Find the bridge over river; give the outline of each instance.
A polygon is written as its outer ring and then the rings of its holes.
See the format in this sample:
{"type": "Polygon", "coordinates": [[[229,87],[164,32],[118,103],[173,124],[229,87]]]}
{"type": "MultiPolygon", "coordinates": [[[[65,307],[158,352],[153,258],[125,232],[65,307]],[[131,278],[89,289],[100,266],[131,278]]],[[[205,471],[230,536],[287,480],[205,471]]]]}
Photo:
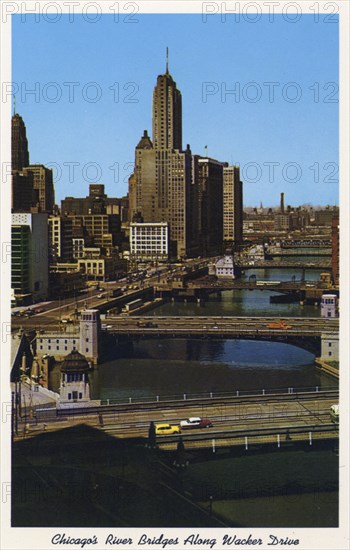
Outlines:
{"type": "Polygon", "coordinates": [[[109,316],[106,321],[105,331],[123,338],[158,338],[162,337],[175,338],[199,338],[248,339],[269,340],[287,342],[309,350],[318,355],[320,350],[320,341],[322,333],[339,333],[339,319],[285,317],[284,319],[273,317],[202,317],[198,316],[192,317],[177,317],[169,316],[165,317],[109,316]]]}
{"type": "MultiPolygon", "coordinates": [[[[192,396],[177,396],[109,405],[97,405],[95,401],[91,406],[71,408],[36,409],[34,417],[20,418],[15,438],[23,437],[22,433],[25,428],[27,438],[43,431],[52,432],[82,423],[89,425],[118,438],[143,438],[147,440],[150,422],[179,425],[181,420],[190,417],[197,416],[210,419],[213,427],[203,429],[193,428],[180,431],[186,449],[194,449],[210,448],[214,451],[221,447],[237,446],[247,449],[252,445],[272,444],[278,447],[297,442],[304,442],[308,446],[318,439],[338,439],[338,426],[331,422],[330,407],[339,400],[338,390],[334,388],[316,388],[291,388],[264,390],[257,392],[234,392],[218,395],[211,394],[192,396]]],[[[163,436],[157,436],[157,444],[161,449],[176,450],[180,435],[163,436]]]]}

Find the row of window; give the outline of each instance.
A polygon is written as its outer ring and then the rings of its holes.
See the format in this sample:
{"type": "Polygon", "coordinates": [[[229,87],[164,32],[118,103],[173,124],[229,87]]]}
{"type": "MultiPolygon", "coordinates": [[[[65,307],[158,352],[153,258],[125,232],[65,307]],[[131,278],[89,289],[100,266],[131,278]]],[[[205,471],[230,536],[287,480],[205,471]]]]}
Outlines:
{"type": "MultiPolygon", "coordinates": [[[[58,344],[56,347],[56,351],[60,351],[60,347],[58,344]]],[[[64,347],[64,351],[68,351],[68,348],[66,344],[64,347]]],[[[47,350],[51,351],[51,345],[48,345],[47,348],[47,350]]],[[[72,351],[75,351],[76,349],[76,348],[74,345],[72,348],[72,351]]],[[[43,345],[40,345],[39,348],[41,350],[43,350],[43,345]]],[[[88,351],[88,350],[89,349],[85,350],[88,351]]]]}
{"type": "MultiPolygon", "coordinates": [[[[73,398],[71,393],[68,393],[68,400],[71,400],[73,398]]],[[[83,397],[81,392],[79,392],[79,396],[78,398],[81,399],[83,398],[81,397],[83,397]]],[[[77,397],[78,396],[74,396],[74,399],[76,399],[77,397]]],[[[74,392],[75,394],[78,392],[74,392]]]]}
{"type": "MultiPolygon", "coordinates": [[[[62,339],[56,339],[56,343],[59,344],[62,339]]],[[[39,342],[42,343],[43,343],[43,338],[40,338],[39,342]]],[[[64,341],[65,345],[66,343],[67,345],[68,341],[66,338],[64,341]]],[[[75,338],[74,340],[73,338],[73,344],[77,343],[76,342],[75,338]]],[[[51,339],[48,339],[48,343],[51,343],[51,339]]],[[[53,339],[52,342],[53,343],[54,343],[53,339]]]]}
{"type": "Polygon", "coordinates": [[[65,374],[65,380],[68,382],[82,381],[85,380],[85,374],[83,373],[69,373],[65,374]]]}

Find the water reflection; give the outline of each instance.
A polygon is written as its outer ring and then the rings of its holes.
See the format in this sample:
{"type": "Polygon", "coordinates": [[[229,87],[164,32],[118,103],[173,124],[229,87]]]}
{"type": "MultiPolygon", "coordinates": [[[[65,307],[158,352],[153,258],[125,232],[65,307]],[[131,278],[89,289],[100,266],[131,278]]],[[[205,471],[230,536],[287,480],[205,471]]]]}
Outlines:
{"type": "Polygon", "coordinates": [[[284,343],[235,340],[216,340],[166,339],[162,340],[143,340],[119,347],[117,351],[118,357],[101,365],[91,376],[93,399],[150,397],[180,394],[262,389],[286,387],[298,387],[330,385],[337,385],[329,377],[321,373],[313,363],[314,356],[305,350],[284,343]]]}

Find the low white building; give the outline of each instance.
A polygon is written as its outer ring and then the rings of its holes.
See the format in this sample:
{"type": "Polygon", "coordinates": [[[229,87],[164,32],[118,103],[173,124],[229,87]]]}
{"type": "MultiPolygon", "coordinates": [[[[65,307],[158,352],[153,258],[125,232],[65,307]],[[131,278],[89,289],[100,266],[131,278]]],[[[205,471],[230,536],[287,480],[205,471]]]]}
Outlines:
{"type": "Polygon", "coordinates": [[[219,259],[215,264],[215,273],[218,278],[228,278],[233,279],[235,278],[234,267],[234,263],[233,256],[231,255],[225,255],[224,257],[219,259]]]}
{"type": "Polygon", "coordinates": [[[148,223],[131,222],[130,225],[130,257],[143,261],[167,260],[169,253],[168,222],[148,223]]]}
{"type": "Polygon", "coordinates": [[[38,357],[45,355],[53,356],[57,360],[62,360],[69,354],[74,351],[78,351],[90,362],[97,364],[99,355],[98,343],[100,328],[100,322],[99,311],[95,309],[82,311],[78,328],[69,324],[62,327],[62,331],[48,332],[38,332],[36,339],[36,353],[38,357]]]}

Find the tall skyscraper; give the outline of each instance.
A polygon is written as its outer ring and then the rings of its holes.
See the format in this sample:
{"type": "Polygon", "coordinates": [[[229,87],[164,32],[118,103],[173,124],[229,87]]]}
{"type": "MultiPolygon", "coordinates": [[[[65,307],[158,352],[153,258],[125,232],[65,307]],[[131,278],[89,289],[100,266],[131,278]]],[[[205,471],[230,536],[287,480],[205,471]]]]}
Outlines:
{"type": "Polygon", "coordinates": [[[33,186],[34,190],[37,190],[38,194],[39,205],[42,212],[52,213],[54,207],[55,201],[55,197],[53,181],[53,173],[51,169],[47,168],[43,165],[37,164],[30,165],[23,169],[24,174],[33,173],[33,186]]]}
{"type": "Polygon", "coordinates": [[[177,89],[176,84],[169,72],[168,67],[168,52],[167,50],[166,73],[158,76],[153,95],[153,116],[152,120],[153,126],[153,145],[155,149],[165,150],[170,149],[182,150],[182,101],[181,92],[177,89]]]}
{"type": "Polygon", "coordinates": [[[210,254],[221,250],[222,240],[222,164],[212,159],[205,159],[200,164],[198,156],[193,156],[189,146],[182,150],[182,96],[169,72],[167,59],[165,74],[158,76],[153,95],[152,121],[153,135],[151,141],[146,129],[135,149],[135,172],[129,177],[129,221],[148,223],[168,223],[169,233],[169,256],[178,258],[206,253],[210,254]]]}
{"type": "Polygon", "coordinates": [[[23,120],[21,116],[17,113],[15,113],[12,118],[12,131],[11,142],[12,152],[12,171],[18,170],[19,172],[24,167],[29,166],[29,160],[28,141],[26,135],[26,128],[23,120]]]}
{"type": "Polygon", "coordinates": [[[198,191],[197,195],[198,205],[198,219],[201,254],[205,256],[213,255],[221,252],[223,239],[223,163],[208,157],[200,157],[196,156],[197,170],[198,191]]]}
{"type": "Polygon", "coordinates": [[[240,169],[236,166],[224,166],[223,173],[223,235],[224,241],[239,245],[243,240],[243,189],[242,181],[240,181],[240,169]]]}

